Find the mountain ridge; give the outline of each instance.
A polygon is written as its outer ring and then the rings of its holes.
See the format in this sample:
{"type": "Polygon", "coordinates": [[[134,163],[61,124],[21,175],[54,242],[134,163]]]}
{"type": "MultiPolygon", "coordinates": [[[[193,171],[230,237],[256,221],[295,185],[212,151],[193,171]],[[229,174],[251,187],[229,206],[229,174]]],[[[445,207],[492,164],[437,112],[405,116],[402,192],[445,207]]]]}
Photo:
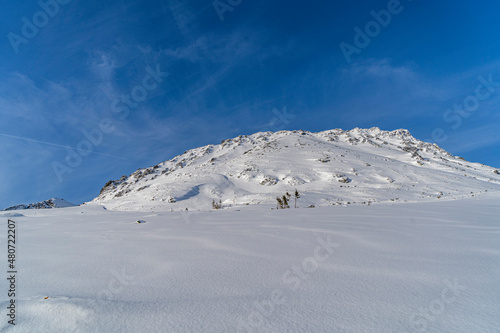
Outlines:
{"type": "Polygon", "coordinates": [[[19,210],[30,209],[42,209],[61,208],[68,207],[77,206],[77,205],[60,198],[53,198],[39,202],[28,204],[21,204],[8,207],[2,210],[3,211],[19,210]]]}

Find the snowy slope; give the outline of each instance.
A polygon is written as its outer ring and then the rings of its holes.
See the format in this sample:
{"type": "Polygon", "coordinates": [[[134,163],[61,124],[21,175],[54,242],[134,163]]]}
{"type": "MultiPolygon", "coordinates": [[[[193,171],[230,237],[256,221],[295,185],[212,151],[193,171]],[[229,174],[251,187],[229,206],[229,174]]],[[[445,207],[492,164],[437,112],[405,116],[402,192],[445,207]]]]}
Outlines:
{"type": "Polygon", "coordinates": [[[436,145],[416,140],[407,130],[383,131],[378,128],[364,129],[356,128],[347,132],[339,129],[316,133],[297,131],[263,132],[223,141],[220,145],[210,145],[187,151],[183,154],[153,167],[138,170],[130,175],[107,183],[93,203],[104,204],[107,208],[123,210],[178,210],[182,209],[209,210],[213,200],[222,201],[224,207],[251,204],[276,204],[275,196],[296,190],[303,194],[299,202],[302,207],[312,205],[321,206],[341,204],[368,204],[376,202],[410,202],[453,199],[474,196],[482,193],[500,190],[500,171],[477,163],[472,163],[451,155],[436,145]]]}
{"type": "Polygon", "coordinates": [[[32,209],[43,209],[58,208],[76,206],[76,205],[67,201],[63,199],[57,198],[53,198],[41,202],[33,203],[26,205],[27,204],[22,204],[13,206],[3,209],[3,211],[15,210],[32,209]]]}
{"type": "MultiPolygon", "coordinates": [[[[5,293],[0,302],[4,319],[0,324],[0,332],[74,333],[79,332],[315,332],[383,332],[500,333],[500,254],[499,195],[488,193],[477,197],[452,201],[324,207],[309,209],[269,210],[270,206],[257,205],[222,211],[155,213],[111,211],[95,205],[49,210],[25,210],[12,217],[17,226],[18,271],[17,322],[15,328],[7,324],[6,316],[8,280],[1,278],[0,287],[5,293]],[[147,223],[134,223],[141,218],[147,223]]],[[[1,237],[0,244],[5,249],[6,237],[1,237]]]]}

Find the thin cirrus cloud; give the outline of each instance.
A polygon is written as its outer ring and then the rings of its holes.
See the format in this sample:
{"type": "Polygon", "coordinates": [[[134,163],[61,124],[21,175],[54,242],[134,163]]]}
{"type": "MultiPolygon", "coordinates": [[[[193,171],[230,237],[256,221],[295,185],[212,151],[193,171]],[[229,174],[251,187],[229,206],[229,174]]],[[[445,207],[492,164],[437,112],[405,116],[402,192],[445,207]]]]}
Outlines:
{"type": "Polygon", "coordinates": [[[500,143],[500,133],[496,124],[491,124],[489,125],[477,127],[462,131],[457,135],[453,135],[446,144],[454,147],[454,151],[458,154],[474,153],[475,152],[481,151],[481,153],[488,153],[482,150],[494,147],[500,143]],[[468,140],[463,140],[464,136],[468,140]]]}
{"type": "Polygon", "coordinates": [[[341,70],[341,84],[344,89],[354,93],[353,98],[365,98],[369,101],[387,101],[382,105],[393,106],[405,106],[405,112],[409,113],[413,109],[421,115],[428,116],[440,110],[444,112],[443,107],[452,107],[450,103],[462,101],[467,95],[473,93],[478,83],[478,76],[488,77],[497,64],[486,64],[459,74],[442,77],[435,76],[420,69],[415,65],[395,65],[388,59],[371,60],[356,63],[346,69],[341,70]]]}
{"type": "Polygon", "coordinates": [[[418,67],[414,64],[394,65],[390,59],[372,59],[355,63],[351,66],[341,71],[345,83],[352,85],[362,84],[368,87],[368,91],[373,91],[382,95],[389,93],[397,98],[397,92],[405,92],[405,98],[436,98],[441,99],[449,97],[449,92],[442,87],[438,82],[431,79],[420,73],[418,67]],[[383,81],[383,85],[379,84],[383,81]]]}

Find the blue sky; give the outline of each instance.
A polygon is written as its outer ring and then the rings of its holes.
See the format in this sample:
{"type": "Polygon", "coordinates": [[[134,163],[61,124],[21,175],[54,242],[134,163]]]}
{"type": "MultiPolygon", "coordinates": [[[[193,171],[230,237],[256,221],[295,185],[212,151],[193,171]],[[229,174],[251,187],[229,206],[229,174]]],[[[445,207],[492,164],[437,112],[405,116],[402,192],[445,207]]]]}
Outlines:
{"type": "Polygon", "coordinates": [[[334,128],[377,127],[387,130],[406,128],[418,139],[435,142],[452,153],[473,161],[500,167],[500,44],[498,40],[500,26],[498,1],[395,1],[289,1],[209,0],[135,1],[31,0],[4,5],[1,13],[0,100],[0,208],[58,197],[77,203],[93,199],[106,181],[174,157],[188,149],[263,130],[298,129],[320,131],[334,128]]]}

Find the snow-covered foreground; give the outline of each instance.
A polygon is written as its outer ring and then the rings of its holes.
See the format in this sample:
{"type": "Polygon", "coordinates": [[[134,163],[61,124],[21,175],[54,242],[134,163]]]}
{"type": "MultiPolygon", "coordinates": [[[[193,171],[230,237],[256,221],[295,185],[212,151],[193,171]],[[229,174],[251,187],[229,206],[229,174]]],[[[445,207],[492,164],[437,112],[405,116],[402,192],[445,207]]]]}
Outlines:
{"type": "MultiPolygon", "coordinates": [[[[52,210],[26,210],[0,214],[6,225],[8,216],[17,223],[18,289],[16,326],[8,325],[5,314],[7,281],[2,279],[2,332],[357,332],[500,332],[500,195],[489,194],[470,199],[424,203],[273,210],[263,205],[231,210],[200,212],[149,213],[108,211],[96,206],[85,206],[52,210]],[[135,223],[139,218],[146,223],[135,223]]],[[[1,248],[6,248],[4,235],[1,248]]]]}

